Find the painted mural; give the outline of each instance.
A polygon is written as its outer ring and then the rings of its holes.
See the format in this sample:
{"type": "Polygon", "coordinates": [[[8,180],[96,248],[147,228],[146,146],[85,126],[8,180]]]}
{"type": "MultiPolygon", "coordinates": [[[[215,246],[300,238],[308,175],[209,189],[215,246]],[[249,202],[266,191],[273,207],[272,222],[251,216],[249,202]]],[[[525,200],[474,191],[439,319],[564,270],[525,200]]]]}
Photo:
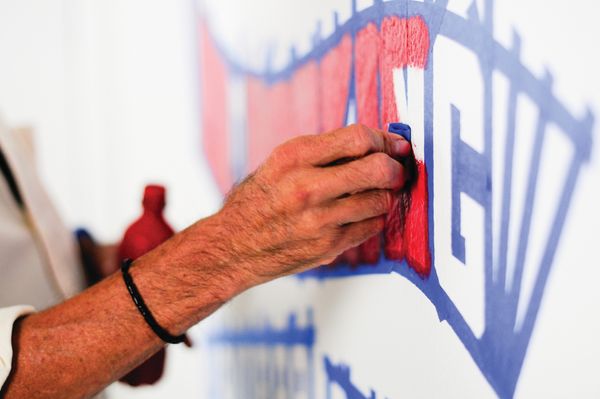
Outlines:
{"type": "MultiPolygon", "coordinates": [[[[299,56],[292,46],[286,66],[272,67],[268,58],[261,70],[241,62],[214,35],[209,21],[201,20],[199,29],[203,148],[222,193],[255,168],[276,145],[299,134],[327,131],[355,122],[386,130],[391,122],[407,122],[412,128],[411,140],[418,163],[418,179],[409,192],[410,204],[402,226],[397,225],[398,214],[389,216],[385,233],[345,253],[337,261],[293,278],[299,292],[309,284],[316,284],[310,295],[340,280],[398,276],[409,281],[435,311],[439,322],[447,324],[497,397],[513,398],[535,327],[579,178],[591,156],[595,113],[573,114],[553,92],[553,77],[549,72],[540,78],[521,63],[521,38],[516,32],[508,49],[493,38],[494,3],[486,0],[482,9],[473,1],[465,18],[447,9],[448,0],[377,0],[362,8],[352,1],[350,17],[341,22],[335,14],[333,32],[323,36],[318,20],[311,35],[311,50],[299,56]],[[478,303],[480,316],[469,310],[449,275],[454,273],[453,269],[479,269],[473,296],[478,303]],[[544,175],[554,139],[569,147],[568,155],[558,160],[565,173],[548,189],[544,175]],[[528,130],[523,129],[522,106],[536,110],[528,118],[528,130]],[[539,200],[552,203],[540,211],[539,200]],[[536,255],[530,254],[535,239],[536,255]]],[[[288,316],[246,320],[238,314],[235,322],[224,321],[208,338],[216,375],[211,397],[284,398],[330,398],[339,391],[347,398],[384,398],[388,395],[366,381],[357,382],[351,362],[314,346],[326,324],[316,324],[312,315],[322,310],[317,301],[302,309],[290,307],[288,316]]]]}

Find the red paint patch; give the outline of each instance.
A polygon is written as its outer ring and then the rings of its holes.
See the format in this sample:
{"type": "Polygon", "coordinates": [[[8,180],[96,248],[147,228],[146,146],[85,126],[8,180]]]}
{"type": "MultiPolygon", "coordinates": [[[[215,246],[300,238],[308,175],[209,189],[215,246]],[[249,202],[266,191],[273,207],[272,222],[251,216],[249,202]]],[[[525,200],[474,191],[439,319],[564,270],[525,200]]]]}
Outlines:
{"type": "Polygon", "coordinates": [[[281,132],[287,132],[290,126],[292,112],[289,106],[291,102],[291,91],[289,82],[282,82],[271,85],[264,83],[261,79],[250,77],[247,83],[247,116],[249,169],[254,170],[269,155],[273,148],[282,141],[281,132]]]}
{"type": "Polygon", "coordinates": [[[428,28],[423,18],[419,16],[410,18],[407,22],[408,36],[407,44],[408,56],[408,65],[422,69],[426,67],[430,41],[428,28]]]}
{"type": "Polygon", "coordinates": [[[395,100],[393,78],[393,70],[410,66],[425,69],[429,47],[429,35],[426,23],[419,15],[408,19],[404,19],[397,17],[388,17],[383,19],[381,27],[382,47],[380,58],[380,65],[382,100],[382,125],[394,122],[402,121],[403,116],[398,114],[395,100]]]}
{"type": "Polygon", "coordinates": [[[367,264],[375,264],[379,261],[381,249],[381,235],[377,234],[369,239],[359,246],[359,249],[361,258],[361,262],[367,264]]]}
{"type": "Polygon", "coordinates": [[[356,95],[357,117],[358,122],[371,127],[379,127],[379,118],[377,80],[377,75],[379,67],[379,54],[381,46],[381,41],[377,27],[373,24],[370,24],[357,33],[355,44],[355,79],[356,95]]]}
{"type": "Polygon", "coordinates": [[[410,193],[410,206],[405,218],[405,235],[404,237],[406,261],[418,274],[424,277],[429,275],[431,270],[431,255],[429,247],[428,208],[428,181],[426,165],[422,162],[418,160],[417,165],[417,178],[412,187],[410,193]]]}
{"type": "MultiPolygon", "coordinates": [[[[295,71],[290,79],[270,85],[255,77],[247,77],[247,112],[249,169],[253,170],[264,160],[276,145],[296,135],[337,129],[345,124],[346,113],[352,66],[352,38],[346,34],[338,44],[318,61],[310,61],[295,71]]],[[[398,114],[394,91],[393,70],[407,66],[425,68],[429,49],[429,33],[424,20],[418,16],[405,19],[396,16],[383,18],[380,30],[375,24],[369,24],[357,33],[355,41],[355,77],[357,121],[368,126],[379,127],[390,122],[400,121],[406,116],[398,114]],[[382,98],[378,101],[378,79],[382,98]]],[[[388,216],[384,233],[384,253],[387,258],[399,260],[406,259],[408,264],[422,276],[428,275],[431,267],[431,256],[429,252],[427,174],[424,163],[417,162],[418,176],[409,191],[398,196],[393,210],[388,216]]],[[[231,183],[228,130],[226,69],[208,38],[207,33],[203,31],[203,72],[202,76],[204,105],[203,124],[207,156],[222,189],[227,189],[231,183]]],[[[339,256],[335,261],[354,265],[360,263],[376,263],[379,259],[383,237],[377,236],[339,256]]]]}
{"type": "MultiPolygon", "coordinates": [[[[357,117],[358,122],[367,126],[374,127],[379,127],[379,113],[377,97],[378,95],[377,85],[379,64],[379,53],[381,46],[381,41],[378,29],[375,24],[371,23],[357,33],[355,41],[355,78],[357,117]]],[[[381,235],[376,235],[359,246],[360,262],[368,264],[376,264],[379,260],[381,249],[381,235]]]]}
{"type": "Polygon", "coordinates": [[[337,129],[345,125],[345,120],[349,89],[352,55],[352,43],[349,35],[345,35],[341,40],[339,44],[323,57],[319,65],[320,77],[320,102],[321,118],[320,131],[326,132],[332,130],[337,129]]]}
{"type": "MultiPolygon", "coordinates": [[[[325,132],[340,128],[344,126],[346,122],[346,114],[349,91],[352,56],[352,43],[350,35],[345,35],[341,40],[339,44],[323,57],[319,65],[320,79],[320,113],[321,111],[320,131],[325,132]]],[[[360,262],[359,251],[355,248],[351,248],[340,255],[333,263],[346,263],[352,265],[356,265],[360,262]]]]}
{"type": "Polygon", "coordinates": [[[358,247],[354,247],[347,250],[339,257],[341,257],[340,261],[354,267],[358,265],[361,261],[360,257],[360,253],[358,247]]]}
{"type": "Polygon", "coordinates": [[[384,247],[384,253],[387,259],[403,260],[405,256],[404,229],[405,224],[404,219],[406,212],[407,204],[406,206],[407,194],[405,193],[400,193],[395,199],[391,210],[388,214],[386,219],[384,231],[385,242],[384,247]]]}
{"type": "Polygon", "coordinates": [[[253,170],[266,159],[275,146],[301,134],[313,134],[318,132],[319,122],[319,84],[318,68],[316,63],[311,62],[300,68],[289,81],[283,81],[270,85],[257,78],[251,77],[247,79],[247,111],[249,171],[253,170]]]}
{"type": "Polygon", "coordinates": [[[319,118],[320,114],[319,110],[320,106],[319,97],[319,66],[315,61],[311,61],[299,68],[294,75],[291,82],[292,88],[292,105],[294,117],[294,126],[290,127],[289,137],[291,137],[302,134],[316,134],[319,130],[319,118]]]}
{"type": "MultiPolygon", "coordinates": [[[[401,192],[397,197],[392,210],[388,215],[384,232],[385,241],[384,248],[384,254],[389,259],[401,260],[405,258],[407,262],[420,276],[429,276],[431,265],[431,257],[429,248],[427,174],[425,166],[421,160],[417,160],[417,176],[409,192],[401,192]]],[[[380,66],[382,101],[382,125],[392,122],[401,121],[407,116],[398,115],[394,92],[393,69],[408,67],[425,68],[429,49],[429,32],[425,22],[421,17],[417,16],[407,19],[402,19],[398,17],[389,17],[384,19],[381,27],[382,47],[380,55],[380,66]]]]}
{"type": "Polygon", "coordinates": [[[425,277],[430,274],[431,264],[431,256],[429,247],[428,222],[428,187],[426,166],[422,161],[416,161],[416,178],[409,190],[400,192],[393,207],[393,211],[389,214],[385,230],[385,243],[384,252],[387,259],[401,260],[405,259],[408,265],[416,271],[420,276],[425,277]]]}
{"type": "Polygon", "coordinates": [[[216,48],[205,24],[201,24],[200,33],[200,50],[202,55],[200,73],[202,83],[201,87],[202,105],[202,128],[204,153],[214,174],[217,183],[222,193],[230,189],[233,180],[231,168],[229,133],[229,116],[227,110],[227,91],[228,71],[216,48]]]}
{"type": "Polygon", "coordinates": [[[398,68],[402,68],[407,65],[408,56],[407,53],[407,20],[397,17],[386,17],[382,22],[381,29],[382,45],[382,49],[380,54],[382,106],[382,125],[394,122],[400,121],[395,100],[393,78],[393,69],[398,68]]]}
{"type": "Polygon", "coordinates": [[[250,76],[247,80],[247,123],[248,145],[248,161],[250,170],[254,170],[269,153],[269,150],[275,145],[274,138],[270,137],[270,125],[269,114],[266,110],[269,104],[269,87],[259,79],[250,76]]]}

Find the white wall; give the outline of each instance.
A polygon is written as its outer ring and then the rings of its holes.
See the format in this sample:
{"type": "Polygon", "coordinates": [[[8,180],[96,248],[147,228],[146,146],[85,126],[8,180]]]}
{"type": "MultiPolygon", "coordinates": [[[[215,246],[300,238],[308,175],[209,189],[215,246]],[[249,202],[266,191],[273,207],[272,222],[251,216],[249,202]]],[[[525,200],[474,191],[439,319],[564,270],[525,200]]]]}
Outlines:
{"type": "MultiPolygon", "coordinates": [[[[0,111],[11,125],[28,124],[35,128],[40,159],[38,166],[65,219],[73,226],[86,225],[103,241],[115,241],[139,210],[139,199],[144,182],[156,181],[168,184],[169,191],[168,219],[179,229],[216,209],[220,201],[201,154],[194,3],[190,0],[0,0],[0,111]]],[[[491,395],[490,388],[447,326],[439,323],[432,307],[407,281],[396,276],[390,279],[365,278],[322,284],[312,282],[302,285],[290,278],[254,291],[230,305],[238,316],[269,314],[280,325],[289,311],[322,306],[315,320],[324,328],[318,345],[328,352],[337,350],[341,358],[373,360],[354,363],[353,375],[366,391],[370,385],[386,392],[402,391],[406,395],[474,392],[491,395]],[[374,330],[382,334],[373,347],[356,345],[362,337],[374,337],[374,330]],[[370,364],[395,364],[397,368],[378,369],[370,364]],[[417,367],[430,371],[418,377],[410,373],[417,367]],[[397,386],[399,377],[410,382],[403,388],[397,386]],[[386,311],[371,312],[384,302],[386,311]],[[435,342],[437,347],[429,348],[421,342],[435,342]],[[398,351],[407,356],[396,363],[398,351]],[[339,330],[337,324],[353,327],[339,330]]],[[[599,393],[596,360],[600,354],[597,338],[600,333],[598,275],[595,249],[600,222],[598,181],[600,162],[596,146],[589,164],[583,170],[562,240],[517,393],[520,397],[534,397],[545,390],[564,397],[575,387],[586,393],[599,393]]],[[[513,26],[522,34],[524,63],[539,75],[548,64],[555,75],[555,91],[574,113],[581,114],[586,103],[600,113],[600,59],[597,55],[597,3],[591,0],[564,2],[497,0],[496,5],[496,38],[509,45],[513,26]]],[[[289,44],[296,43],[301,54],[317,18],[324,19],[323,36],[331,30],[331,10],[339,10],[341,22],[349,15],[349,1],[217,1],[208,7],[226,41],[241,47],[242,58],[261,50],[269,36],[277,35],[284,58],[289,44]],[[274,14],[269,23],[257,24],[274,14]]],[[[171,349],[166,377],[156,389],[135,390],[140,397],[201,397],[203,377],[199,350],[171,349]]],[[[115,398],[135,397],[129,388],[111,388],[115,398]]],[[[451,9],[464,13],[470,1],[450,1],[451,9]]],[[[360,0],[359,7],[371,4],[360,0]]]]}
{"type": "Polygon", "coordinates": [[[3,61],[0,66],[0,110],[11,125],[28,124],[35,129],[40,158],[40,169],[62,213],[71,224],[89,226],[103,240],[117,240],[125,226],[138,213],[141,191],[145,183],[154,181],[166,184],[169,190],[169,219],[179,229],[217,208],[218,202],[212,178],[207,172],[202,158],[198,119],[196,25],[193,1],[145,1],[3,0],[0,4],[0,51],[3,61]]]}
{"type": "MultiPolygon", "coordinates": [[[[598,397],[600,393],[597,360],[600,356],[600,290],[596,289],[600,271],[597,266],[600,190],[600,157],[598,153],[600,98],[600,57],[597,50],[599,2],[588,0],[566,2],[535,0],[495,0],[494,39],[510,50],[514,31],[521,36],[520,62],[539,79],[548,68],[553,74],[552,94],[577,118],[582,118],[589,106],[596,118],[590,159],[581,169],[530,343],[515,393],[515,397],[598,397]]],[[[427,297],[405,279],[393,274],[321,281],[285,279],[252,290],[233,301],[221,320],[230,328],[242,331],[263,326],[266,320],[283,329],[289,313],[313,309],[317,336],[315,345],[317,398],[325,397],[324,371],[319,357],[324,353],[352,368],[351,378],[366,396],[372,386],[380,397],[493,397],[497,396],[447,322],[441,322],[427,297]]],[[[435,267],[441,283],[477,337],[483,331],[484,311],[482,207],[473,201],[467,203],[460,222],[467,239],[467,257],[465,266],[451,252],[451,224],[450,103],[461,109],[461,138],[476,148],[481,145],[483,128],[482,85],[478,61],[463,45],[439,36],[434,47],[434,103],[435,213],[435,267]]],[[[351,1],[205,0],[211,29],[218,43],[242,65],[264,71],[267,52],[271,52],[275,70],[288,62],[292,45],[301,56],[310,50],[310,40],[318,20],[322,20],[322,38],[334,31],[332,11],[337,11],[342,25],[351,14],[351,1]]],[[[557,204],[573,146],[556,130],[546,140],[532,227],[519,307],[528,302],[542,247],[546,243],[552,213],[543,213],[557,204]]],[[[528,165],[521,161],[532,153],[536,119],[539,111],[524,95],[518,104],[512,204],[522,203],[527,187],[528,165]]],[[[507,85],[494,85],[494,161],[504,159],[500,148],[506,129],[507,102],[503,101],[507,85]]],[[[447,9],[465,19],[474,14],[472,4],[483,17],[487,0],[449,0],[447,9]]],[[[509,265],[515,257],[522,210],[514,204],[510,216],[509,265]]],[[[241,368],[240,383],[251,389],[262,384],[245,381],[244,366],[239,365],[240,356],[224,364],[225,375],[241,368]]],[[[502,190],[502,164],[494,166],[493,198],[502,190]]],[[[241,350],[259,362],[262,354],[240,344],[241,350]]],[[[372,0],[357,1],[359,11],[374,4],[372,0]]],[[[491,346],[482,350],[487,357],[493,350],[491,346]]],[[[494,317],[502,320],[506,315],[499,311],[494,317]]],[[[344,397],[341,391],[332,397],[344,397]]]]}
{"type": "MultiPolygon", "coordinates": [[[[138,215],[143,185],[148,182],[164,183],[168,189],[168,220],[179,229],[216,210],[220,200],[213,181],[202,158],[198,115],[196,29],[195,7],[191,0],[1,0],[0,5],[0,112],[11,125],[29,125],[34,128],[39,160],[39,169],[61,213],[71,226],[87,226],[102,242],[118,241],[126,226],[138,215]]],[[[199,397],[201,377],[195,364],[200,360],[197,351],[174,347],[168,354],[167,377],[154,389],[112,388],[113,397],[130,398],[135,391],[141,397],[199,397]]]]}

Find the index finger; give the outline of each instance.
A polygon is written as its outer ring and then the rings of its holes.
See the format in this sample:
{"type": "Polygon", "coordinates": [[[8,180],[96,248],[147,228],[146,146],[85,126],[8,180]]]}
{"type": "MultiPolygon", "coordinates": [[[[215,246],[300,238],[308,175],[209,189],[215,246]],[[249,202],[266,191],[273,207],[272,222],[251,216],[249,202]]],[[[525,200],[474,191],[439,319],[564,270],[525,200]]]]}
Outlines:
{"type": "Polygon", "coordinates": [[[302,152],[301,157],[307,162],[315,166],[324,166],[341,159],[350,159],[362,157],[371,153],[379,152],[383,152],[394,158],[408,156],[411,151],[411,144],[401,136],[378,130],[372,129],[366,126],[358,124],[352,125],[319,135],[309,137],[305,143],[306,147],[302,152]]]}

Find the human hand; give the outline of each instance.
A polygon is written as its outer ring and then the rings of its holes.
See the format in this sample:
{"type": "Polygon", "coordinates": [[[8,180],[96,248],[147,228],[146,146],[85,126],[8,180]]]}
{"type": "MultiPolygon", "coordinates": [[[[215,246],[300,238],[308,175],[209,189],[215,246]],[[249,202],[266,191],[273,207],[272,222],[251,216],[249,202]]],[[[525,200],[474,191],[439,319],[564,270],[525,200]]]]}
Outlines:
{"type": "Polygon", "coordinates": [[[392,192],[403,187],[407,174],[398,159],[411,155],[411,145],[400,136],[358,125],[354,125],[319,135],[297,137],[277,147],[266,161],[229,194],[222,209],[213,220],[220,226],[219,245],[227,260],[243,268],[255,285],[280,276],[300,272],[319,265],[329,263],[345,250],[360,244],[383,229],[385,217],[393,202],[392,192]]]}

